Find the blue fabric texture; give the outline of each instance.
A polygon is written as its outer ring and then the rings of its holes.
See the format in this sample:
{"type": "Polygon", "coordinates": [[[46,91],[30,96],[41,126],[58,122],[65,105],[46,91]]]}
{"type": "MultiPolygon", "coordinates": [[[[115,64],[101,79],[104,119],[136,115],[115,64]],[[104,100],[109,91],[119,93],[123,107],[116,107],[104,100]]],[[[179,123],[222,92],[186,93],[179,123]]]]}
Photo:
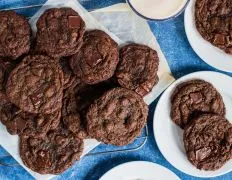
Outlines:
{"type": "MultiPolygon", "coordinates": [[[[157,101],[157,100],[150,106],[149,121],[148,119],[149,135],[148,140],[144,147],[139,150],[132,152],[110,154],[106,155],[90,156],[85,157],[74,165],[64,173],[56,178],[54,179],[76,179],[81,180],[85,179],[90,180],[94,180],[98,179],[106,172],[119,164],[131,161],[143,160],[157,163],[166,167],[175,173],[182,179],[201,179],[187,175],[176,169],[172,165],[167,162],[158,149],[152,130],[152,120],[157,101]]],[[[184,17],[182,13],[178,18],[163,22],[149,22],[151,28],[155,35],[168,62],[172,72],[176,79],[188,74],[197,71],[208,70],[218,71],[205,63],[194,53],[187,39],[184,28],[184,17]]],[[[0,166],[0,179],[12,179],[10,180],[19,179],[33,179],[22,167],[18,166],[10,167],[4,166],[0,166]]],[[[0,0],[0,9],[19,7],[38,4],[43,4],[47,0],[0,0]]],[[[88,9],[92,9],[104,7],[121,2],[126,2],[123,0],[82,0],[81,2],[84,7],[88,9]]],[[[8,153],[0,147],[0,158],[1,162],[10,163],[16,163],[14,159],[10,157],[4,157],[8,153]]],[[[227,180],[232,179],[232,172],[227,174],[213,179],[220,180],[218,179],[227,180]]],[[[102,151],[112,149],[112,147],[106,147],[105,145],[101,145],[94,151],[102,151]]],[[[22,10],[22,14],[26,12],[29,17],[38,9],[34,9],[29,11],[22,10]]],[[[232,73],[224,73],[231,76],[232,76],[232,73]]]]}

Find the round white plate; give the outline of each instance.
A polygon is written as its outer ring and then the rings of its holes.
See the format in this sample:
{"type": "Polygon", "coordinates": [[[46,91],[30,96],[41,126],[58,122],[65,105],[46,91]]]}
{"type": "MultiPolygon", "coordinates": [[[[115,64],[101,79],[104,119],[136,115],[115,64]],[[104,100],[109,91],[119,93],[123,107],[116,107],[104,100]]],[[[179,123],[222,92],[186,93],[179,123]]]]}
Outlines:
{"type": "Polygon", "coordinates": [[[170,118],[170,111],[171,107],[170,98],[173,92],[177,85],[183,82],[193,79],[202,79],[211,83],[221,94],[223,98],[226,108],[226,115],[227,119],[231,122],[232,118],[232,78],[226,75],[219,73],[208,71],[203,71],[190,74],[181,78],[176,81],[164,92],[157,105],[155,112],[153,126],[155,138],[158,146],[161,152],[166,159],[168,161],[175,167],[181,171],[185,173],[193,176],[202,177],[215,177],[232,171],[232,160],[226,163],[223,167],[218,170],[214,171],[209,171],[199,170],[188,161],[185,151],[183,140],[183,130],[176,125],[170,118]]]}
{"type": "Polygon", "coordinates": [[[100,178],[100,180],[163,180],[161,179],[170,180],[179,180],[179,179],[173,172],[162,166],[154,163],[143,161],[132,161],[134,162],[130,162],[119,165],[109,171],[100,178]]]}
{"type": "Polygon", "coordinates": [[[198,56],[208,64],[218,69],[223,71],[232,72],[232,55],[230,55],[226,53],[218,48],[212,45],[212,44],[205,40],[203,38],[200,34],[196,28],[195,21],[195,4],[196,0],[191,0],[188,5],[185,11],[185,19],[184,17],[185,25],[185,29],[189,42],[193,49],[198,55],[198,56]]]}

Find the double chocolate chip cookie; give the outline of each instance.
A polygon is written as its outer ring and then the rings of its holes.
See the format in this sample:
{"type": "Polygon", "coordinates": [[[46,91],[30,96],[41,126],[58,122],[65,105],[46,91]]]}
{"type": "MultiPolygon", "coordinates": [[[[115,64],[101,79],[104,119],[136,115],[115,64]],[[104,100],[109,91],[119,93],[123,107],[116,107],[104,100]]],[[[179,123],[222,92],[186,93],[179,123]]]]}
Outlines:
{"type": "Polygon", "coordinates": [[[21,110],[13,104],[6,99],[1,99],[0,114],[0,119],[2,123],[6,126],[8,132],[13,135],[18,134],[22,136],[42,137],[46,134],[48,130],[55,129],[58,125],[60,121],[60,117],[61,115],[60,111],[57,111],[47,115],[37,114],[28,113],[21,110]]]}
{"type": "Polygon", "coordinates": [[[74,87],[71,87],[66,90],[64,94],[62,112],[62,120],[69,130],[71,131],[80,138],[86,138],[88,135],[86,128],[86,113],[88,108],[93,102],[107,91],[117,86],[110,80],[109,81],[105,81],[97,84],[92,85],[80,84],[74,87]]]}
{"type": "Polygon", "coordinates": [[[230,0],[196,0],[195,9],[195,16],[196,26],[199,32],[202,36],[205,39],[211,43],[215,46],[223,50],[227,53],[232,54],[232,16],[231,18],[232,10],[232,1],[230,0]]]}
{"type": "Polygon", "coordinates": [[[30,55],[25,57],[21,63],[10,73],[6,86],[6,92],[9,100],[21,109],[26,112],[33,113],[50,114],[61,109],[62,104],[63,90],[63,81],[64,81],[62,69],[57,61],[49,57],[41,55],[30,55]]]}
{"type": "Polygon", "coordinates": [[[111,37],[104,32],[99,30],[94,30],[85,33],[84,38],[84,43],[82,47],[79,52],[72,56],[70,60],[70,65],[76,75],[81,79],[83,83],[88,84],[95,84],[107,80],[113,76],[117,65],[119,61],[118,45],[111,37]]]}
{"type": "Polygon", "coordinates": [[[53,8],[44,12],[37,22],[37,26],[36,43],[36,47],[37,51],[44,53],[52,57],[57,57],[70,56],[74,54],[78,51],[82,44],[82,40],[85,29],[85,23],[82,19],[77,12],[70,8],[53,8]]]}
{"type": "Polygon", "coordinates": [[[26,18],[20,15],[16,14],[16,12],[12,11],[1,11],[0,14],[0,38],[1,36],[0,43],[0,57],[7,57],[13,59],[13,60],[28,52],[29,52],[30,47],[30,43],[31,29],[29,24],[26,18]]]}
{"type": "Polygon", "coordinates": [[[187,126],[184,132],[184,143],[188,158],[191,163],[199,169],[208,170],[216,170],[223,166],[232,156],[232,124],[223,117],[217,115],[209,114],[204,114],[195,119],[191,124],[187,126]]]}
{"type": "Polygon", "coordinates": [[[117,68],[116,75],[118,82],[121,86],[137,92],[139,95],[144,96],[149,93],[158,81],[159,79],[157,74],[159,63],[159,59],[156,51],[144,45],[134,44],[130,44],[128,45],[123,47],[120,51],[120,60],[119,64],[117,68]]]}
{"type": "Polygon", "coordinates": [[[171,103],[172,104],[171,109],[171,117],[174,122],[183,129],[188,123],[190,123],[192,119],[200,114],[205,113],[212,113],[217,114],[223,116],[225,115],[225,106],[222,98],[219,92],[209,83],[205,81],[201,80],[192,80],[183,83],[177,86],[172,96],[171,103]]]}
{"type": "Polygon", "coordinates": [[[107,92],[93,103],[88,110],[86,117],[87,123],[87,130],[90,136],[94,137],[98,140],[103,142],[107,144],[111,144],[115,145],[120,146],[126,145],[132,142],[140,133],[146,122],[148,113],[148,107],[140,96],[136,93],[130,90],[122,88],[115,88],[107,92]]]}
{"type": "Polygon", "coordinates": [[[41,174],[57,174],[61,173],[73,165],[80,157],[82,153],[84,145],[82,140],[74,136],[71,132],[63,127],[62,122],[56,129],[48,132],[45,137],[41,138],[36,138],[32,136],[20,136],[20,155],[25,165],[32,170],[41,174]]]}

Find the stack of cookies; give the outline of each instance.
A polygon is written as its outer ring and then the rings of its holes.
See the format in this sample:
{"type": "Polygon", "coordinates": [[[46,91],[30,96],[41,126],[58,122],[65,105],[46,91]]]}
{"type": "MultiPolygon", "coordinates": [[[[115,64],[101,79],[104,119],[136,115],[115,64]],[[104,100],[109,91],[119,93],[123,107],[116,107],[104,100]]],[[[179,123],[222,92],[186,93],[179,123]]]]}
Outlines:
{"type": "Polygon", "coordinates": [[[148,107],[142,98],[151,91],[158,81],[157,73],[159,64],[159,59],[155,50],[143,45],[135,44],[129,44],[119,49],[118,44],[107,34],[100,30],[86,31],[84,22],[77,12],[70,8],[54,8],[44,12],[37,22],[37,32],[36,37],[31,44],[31,31],[30,26],[26,18],[11,11],[0,12],[0,32],[1,36],[0,47],[0,120],[6,127],[9,133],[13,135],[18,134],[20,138],[20,155],[25,165],[32,170],[42,174],[57,174],[63,172],[79,159],[83,151],[83,139],[88,138],[94,138],[107,144],[122,146],[131,143],[140,133],[146,122],[148,114],[148,107]]]}
{"type": "Polygon", "coordinates": [[[227,120],[225,118],[226,111],[222,96],[220,94],[213,86],[213,85],[203,80],[195,80],[187,81],[177,86],[171,98],[171,117],[174,122],[180,127],[184,130],[184,145],[186,150],[187,156],[190,162],[199,169],[208,170],[216,170],[220,168],[228,161],[232,158],[232,124],[227,120]]]}

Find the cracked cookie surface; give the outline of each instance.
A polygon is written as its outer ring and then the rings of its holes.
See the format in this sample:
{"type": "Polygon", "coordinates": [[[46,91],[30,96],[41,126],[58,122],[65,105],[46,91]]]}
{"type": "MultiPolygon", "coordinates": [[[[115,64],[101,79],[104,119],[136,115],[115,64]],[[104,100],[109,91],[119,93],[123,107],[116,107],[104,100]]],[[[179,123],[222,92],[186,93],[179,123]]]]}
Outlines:
{"type": "Polygon", "coordinates": [[[61,109],[62,103],[63,91],[63,87],[64,81],[62,69],[57,61],[49,57],[41,55],[30,55],[25,57],[21,63],[11,72],[7,81],[6,88],[6,92],[9,100],[21,109],[27,112],[33,113],[50,114],[55,111],[61,109]]]}
{"type": "Polygon", "coordinates": [[[185,128],[184,135],[184,143],[187,155],[190,162],[199,169],[208,170],[212,170],[210,171],[216,170],[222,167],[232,156],[232,124],[223,117],[217,115],[209,114],[204,114],[195,119],[192,123],[185,128]]]}
{"type": "Polygon", "coordinates": [[[148,107],[140,96],[136,93],[130,90],[122,88],[115,88],[108,91],[102,95],[99,99],[95,100],[88,110],[86,117],[87,123],[87,130],[91,137],[93,137],[100,141],[101,141],[107,144],[111,144],[115,145],[120,146],[126,145],[132,142],[136,137],[140,135],[142,129],[145,125],[147,119],[148,111],[148,107]]]}

